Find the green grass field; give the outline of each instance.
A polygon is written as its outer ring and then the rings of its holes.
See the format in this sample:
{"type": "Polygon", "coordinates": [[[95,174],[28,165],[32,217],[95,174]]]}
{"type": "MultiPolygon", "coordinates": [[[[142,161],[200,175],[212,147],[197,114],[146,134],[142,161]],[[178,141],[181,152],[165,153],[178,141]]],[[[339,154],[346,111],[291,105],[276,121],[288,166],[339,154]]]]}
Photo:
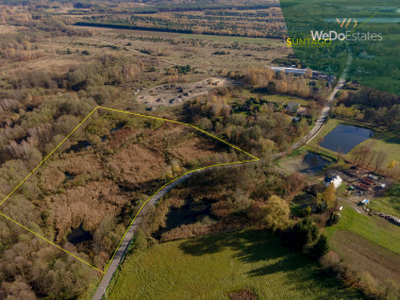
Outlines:
{"type": "Polygon", "coordinates": [[[370,202],[369,207],[373,210],[389,214],[400,218],[400,184],[396,184],[390,188],[385,197],[375,198],[370,202]]]}
{"type": "Polygon", "coordinates": [[[144,252],[137,252],[127,258],[109,293],[109,299],[228,299],[227,293],[243,289],[249,289],[260,299],[318,299],[361,298],[355,290],[344,287],[342,283],[335,278],[331,277],[327,278],[319,269],[317,263],[300,254],[295,253],[280,245],[280,241],[276,236],[260,231],[243,231],[239,232],[200,237],[194,239],[158,244],[144,252]]]}
{"type": "Polygon", "coordinates": [[[341,219],[338,225],[326,228],[327,235],[331,237],[338,230],[345,230],[350,231],[362,237],[395,253],[400,254],[400,227],[396,226],[381,218],[374,216],[372,217],[360,214],[353,210],[345,207],[341,213],[341,219]]]}
{"type": "Polygon", "coordinates": [[[386,167],[388,167],[390,163],[394,160],[396,160],[396,162],[400,162],[400,135],[392,132],[388,132],[384,133],[379,133],[372,138],[365,141],[356,147],[365,146],[370,148],[374,151],[384,151],[387,155],[384,165],[386,167]]]}

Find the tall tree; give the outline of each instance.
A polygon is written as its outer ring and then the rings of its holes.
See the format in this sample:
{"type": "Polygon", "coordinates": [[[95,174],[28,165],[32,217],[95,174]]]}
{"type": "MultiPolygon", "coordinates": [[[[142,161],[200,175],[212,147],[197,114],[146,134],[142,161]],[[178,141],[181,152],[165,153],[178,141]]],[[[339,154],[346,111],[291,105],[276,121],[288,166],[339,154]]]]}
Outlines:
{"type": "Polygon", "coordinates": [[[335,205],[336,201],[336,189],[334,184],[332,182],[325,190],[322,195],[322,200],[326,202],[329,208],[333,207],[335,205]]]}
{"type": "Polygon", "coordinates": [[[276,231],[285,229],[289,226],[290,222],[290,208],[288,203],[279,197],[273,194],[261,208],[260,212],[261,214],[261,221],[269,230],[276,231]]]}

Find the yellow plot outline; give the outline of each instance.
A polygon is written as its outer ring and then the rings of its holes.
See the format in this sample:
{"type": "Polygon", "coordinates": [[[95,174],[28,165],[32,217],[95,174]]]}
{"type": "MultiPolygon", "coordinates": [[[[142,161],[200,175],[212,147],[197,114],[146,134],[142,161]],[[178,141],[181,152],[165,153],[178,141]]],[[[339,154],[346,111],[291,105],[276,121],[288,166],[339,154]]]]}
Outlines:
{"type": "Polygon", "coordinates": [[[127,228],[117,247],[107,265],[103,272],[102,271],[84,260],[57,245],[53,242],[33,231],[11,218],[1,213],[0,215],[24,229],[28,231],[75,258],[87,265],[103,274],[105,274],[111,264],[125,237],[139,214],[147,203],[160,191],[167,186],[188,174],[204,169],[221,166],[241,164],[258,161],[261,160],[253,155],[221,139],[189,123],[172,120],[151,116],[116,109],[99,106],[97,106],[62,140],[50,153],[39,163],[37,167],[24,178],[0,203],[0,207],[34,172],[35,172],[80,126],[96,111],[100,109],[142,117],[170,122],[191,127],[243,153],[253,158],[252,160],[248,160],[229,163],[218,164],[199,168],[186,172],[180,176],[165,184],[160,188],[142,204],[131,222],[127,228]]]}

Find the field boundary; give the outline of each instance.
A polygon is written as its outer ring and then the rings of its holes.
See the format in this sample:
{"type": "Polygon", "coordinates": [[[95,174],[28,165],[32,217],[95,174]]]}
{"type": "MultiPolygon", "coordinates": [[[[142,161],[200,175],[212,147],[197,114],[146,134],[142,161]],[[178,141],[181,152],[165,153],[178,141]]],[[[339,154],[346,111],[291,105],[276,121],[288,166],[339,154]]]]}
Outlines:
{"type": "Polygon", "coordinates": [[[251,157],[251,160],[247,160],[229,163],[217,164],[199,168],[186,172],[178,177],[165,184],[160,188],[145,201],[138,210],[125,232],[107,265],[103,271],[97,268],[91,264],[75,255],[51,241],[21,224],[8,216],[0,213],[1,216],[33,234],[66,253],[90,267],[103,274],[105,274],[112,262],[124,239],[135,220],[146,204],[159,192],[167,186],[178,180],[186,175],[202,170],[222,166],[241,164],[258,161],[261,159],[227,142],[222,139],[199,128],[189,123],[152,116],[121,110],[100,106],[97,106],[60,142],[25,178],[0,202],[0,207],[38,168],[43,165],[48,158],[85,122],[91,115],[99,109],[120,113],[128,114],[141,117],[165,121],[182,125],[188,126],[229,146],[251,157]]]}

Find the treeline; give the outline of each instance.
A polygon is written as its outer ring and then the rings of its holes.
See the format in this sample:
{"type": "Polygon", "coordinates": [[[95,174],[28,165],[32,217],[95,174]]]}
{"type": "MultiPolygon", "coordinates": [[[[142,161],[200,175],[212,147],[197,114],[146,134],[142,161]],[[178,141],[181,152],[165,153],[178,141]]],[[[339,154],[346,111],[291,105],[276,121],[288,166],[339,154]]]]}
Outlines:
{"type": "Polygon", "coordinates": [[[247,73],[239,75],[237,74],[227,74],[231,77],[242,77],[245,82],[256,87],[258,90],[271,93],[287,94],[296,96],[307,99],[313,99],[318,101],[319,105],[322,106],[327,99],[331,88],[324,80],[316,80],[312,86],[306,81],[312,77],[312,71],[310,70],[303,76],[295,76],[291,73],[287,74],[283,72],[276,72],[269,68],[250,68],[247,73]]]}
{"type": "Polygon", "coordinates": [[[194,1],[190,2],[184,1],[175,1],[172,3],[166,0],[158,0],[154,1],[142,1],[149,5],[142,8],[134,8],[134,11],[138,13],[170,12],[193,11],[215,10],[219,10],[232,9],[233,7],[237,10],[252,10],[267,9],[273,7],[279,7],[279,5],[275,3],[266,3],[262,1],[238,1],[234,3],[227,1],[199,0],[194,1]]]}
{"type": "Polygon", "coordinates": [[[0,43],[0,57],[7,60],[24,61],[28,61],[43,57],[46,55],[43,51],[38,51],[37,48],[38,37],[34,35],[28,37],[21,35],[17,35],[13,37],[7,37],[3,39],[0,43]]]}
{"type": "Polygon", "coordinates": [[[391,130],[400,130],[400,96],[391,94],[366,87],[362,87],[359,91],[342,93],[338,99],[338,106],[334,108],[333,113],[339,117],[350,118],[386,126],[391,130]]]}
{"type": "Polygon", "coordinates": [[[126,18],[110,16],[105,15],[101,16],[84,17],[82,21],[75,24],[78,25],[130,29],[175,32],[217,35],[238,36],[259,37],[280,38],[284,38],[284,24],[283,19],[276,18],[272,21],[268,19],[243,17],[226,18],[215,15],[198,16],[185,14],[174,13],[164,14],[138,15],[133,15],[126,18]]]}

